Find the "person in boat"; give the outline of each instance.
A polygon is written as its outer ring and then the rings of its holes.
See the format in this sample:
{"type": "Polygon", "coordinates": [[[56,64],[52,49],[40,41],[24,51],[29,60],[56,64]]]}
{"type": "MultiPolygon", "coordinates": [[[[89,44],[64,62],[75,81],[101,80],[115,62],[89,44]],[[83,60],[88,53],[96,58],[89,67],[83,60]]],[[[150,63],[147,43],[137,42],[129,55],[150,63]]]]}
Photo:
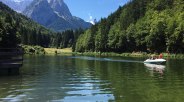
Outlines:
{"type": "Polygon", "coordinates": [[[152,54],[150,59],[154,60],[155,58],[154,54],[153,56],[152,54]]]}
{"type": "Polygon", "coordinates": [[[163,57],[162,52],[159,56],[159,59],[162,59],[163,57]]]}

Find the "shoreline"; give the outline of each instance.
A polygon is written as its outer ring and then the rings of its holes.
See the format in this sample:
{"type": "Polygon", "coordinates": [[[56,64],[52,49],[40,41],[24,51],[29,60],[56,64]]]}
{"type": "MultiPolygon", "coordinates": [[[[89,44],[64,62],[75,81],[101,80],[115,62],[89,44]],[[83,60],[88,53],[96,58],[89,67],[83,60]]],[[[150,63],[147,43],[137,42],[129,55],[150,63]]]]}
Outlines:
{"type": "Polygon", "coordinates": [[[65,48],[61,49],[53,48],[44,48],[45,54],[49,54],[53,55],[53,54],[57,55],[62,54],[72,54],[73,52],[72,53],[72,48],[65,48]]]}
{"type": "MultiPolygon", "coordinates": [[[[122,53],[118,54],[120,53],[109,52],[105,52],[101,53],[97,52],[85,52],[83,53],[75,52],[76,55],[91,56],[108,56],[123,57],[138,57],[142,58],[140,57],[144,58],[147,57],[148,58],[153,55],[155,56],[159,56],[160,55],[156,54],[157,55],[153,54],[149,53],[151,54],[143,53],[122,53]]],[[[173,54],[161,53],[163,54],[163,58],[167,58],[166,59],[168,58],[173,59],[184,59],[184,54],[173,54]]]]}
{"type": "MultiPolygon", "coordinates": [[[[38,55],[42,54],[43,55],[62,55],[62,54],[66,55],[71,54],[75,55],[90,56],[109,56],[130,57],[150,57],[152,55],[158,56],[158,54],[153,54],[144,52],[140,52],[124,53],[106,52],[81,52],[83,53],[79,52],[72,52],[72,48],[65,48],[61,49],[53,48],[45,48],[38,46],[29,46],[25,45],[23,46],[25,53],[26,54],[33,55],[37,55],[38,53],[38,55]]],[[[164,58],[169,58],[180,59],[184,59],[184,54],[174,54],[162,53],[164,58]]]]}
{"type": "MultiPolygon", "coordinates": [[[[125,53],[121,53],[107,52],[82,52],[84,53],[78,52],[72,52],[72,48],[57,49],[55,48],[44,48],[44,49],[46,53],[44,54],[55,54],[59,55],[64,54],[72,54],[76,55],[89,56],[115,56],[119,57],[117,56],[122,57],[150,57],[152,55],[158,56],[158,54],[154,54],[142,52],[125,53]],[[56,52],[57,50],[57,54],[56,52]]],[[[162,53],[164,58],[173,58],[184,59],[184,54],[174,54],[162,53]]]]}

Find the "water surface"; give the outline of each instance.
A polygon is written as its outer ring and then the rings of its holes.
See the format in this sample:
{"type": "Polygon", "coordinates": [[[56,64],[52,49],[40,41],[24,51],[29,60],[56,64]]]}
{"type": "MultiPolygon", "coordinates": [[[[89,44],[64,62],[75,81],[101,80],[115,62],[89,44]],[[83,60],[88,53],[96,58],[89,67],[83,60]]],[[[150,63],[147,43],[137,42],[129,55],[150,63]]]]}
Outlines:
{"type": "Polygon", "coordinates": [[[144,64],[143,62],[146,58],[139,58],[117,57],[100,57],[78,56],[25,56],[24,64],[20,71],[20,75],[14,76],[0,76],[0,101],[5,102],[109,102],[164,102],[183,102],[184,98],[184,60],[170,60],[168,59],[166,65],[156,65],[144,64]]]}

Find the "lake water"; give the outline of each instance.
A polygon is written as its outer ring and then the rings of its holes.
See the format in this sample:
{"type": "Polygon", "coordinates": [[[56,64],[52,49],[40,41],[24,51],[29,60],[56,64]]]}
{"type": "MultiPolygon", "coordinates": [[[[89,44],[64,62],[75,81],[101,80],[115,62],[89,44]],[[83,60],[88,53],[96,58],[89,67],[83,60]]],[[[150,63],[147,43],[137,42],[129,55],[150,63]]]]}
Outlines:
{"type": "Polygon", "coordinates": [[[101,57],[73,56],[24,56],[24,64],[20,71],[20,75],[14,76],[0,76],[0,102],[66,102],[183,102],[184,98],[184,60],[168,59],[166,65],[153,65],[147,64],[146,66],[143,62],[146,58],[139,58],[117,57],[101,57]]]}

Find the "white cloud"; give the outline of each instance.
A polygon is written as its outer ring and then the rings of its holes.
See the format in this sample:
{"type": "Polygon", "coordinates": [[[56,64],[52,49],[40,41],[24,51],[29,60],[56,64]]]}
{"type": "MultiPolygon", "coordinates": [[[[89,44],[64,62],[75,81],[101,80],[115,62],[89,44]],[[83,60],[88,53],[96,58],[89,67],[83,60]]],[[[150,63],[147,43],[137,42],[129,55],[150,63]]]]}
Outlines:
{"type": "Polygon", "coordinates": [[[94,19],[92,18],[94,17],[90,16],[90,20],[94,19]]]}
{"type": "Polygon", "coordinates": [[[90,20],[86,21],[94,25],[95,23],[92,15],[89,13],[88,16],[89,14],[89,19],[90,20]]]}

